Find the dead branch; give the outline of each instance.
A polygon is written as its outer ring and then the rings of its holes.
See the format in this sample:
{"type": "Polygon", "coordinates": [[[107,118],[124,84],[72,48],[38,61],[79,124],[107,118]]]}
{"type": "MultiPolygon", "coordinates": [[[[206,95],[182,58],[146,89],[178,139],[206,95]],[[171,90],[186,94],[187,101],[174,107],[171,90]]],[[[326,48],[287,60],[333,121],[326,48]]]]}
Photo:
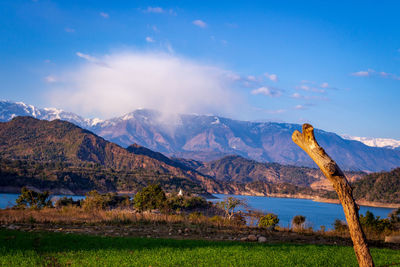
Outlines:
{"type": "Polygon", "coordinates": [[[349,228],[352,241],[353,241],[354,250],[360,267],[374,266],[373,260],[367,245],[365,236],[359,221],[358,208],[352,195],[352,189],[347,180],[344,174],[334,160],[332,160],[322,147],[320,147],[315,138],[313,126],[309,124],[303,124],[302,134],[297,130],[293,132],[292,139],[298,146],[304,150],[319,167],[327,179],[332,183],[342,205],[349,228]]]}

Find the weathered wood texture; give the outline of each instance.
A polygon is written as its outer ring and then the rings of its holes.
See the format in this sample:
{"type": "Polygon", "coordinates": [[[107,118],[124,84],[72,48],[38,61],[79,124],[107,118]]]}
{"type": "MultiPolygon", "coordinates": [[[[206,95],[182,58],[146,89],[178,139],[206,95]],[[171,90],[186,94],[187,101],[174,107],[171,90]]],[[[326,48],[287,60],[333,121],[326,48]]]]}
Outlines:
{"type": "Polygon", "coordinates": [[[292,140],[310,156],[319,167],[328,180],[332,183],[342,205],[348,225],[355,252],[360,267],[361,266],[374,266],[373,260],[367,245],[365,236],[359,221],[358,208],[352,195],[352,189],[343,173],[334,160],[332,160],[322,147],[320,147],[315,138],[313,127],[309,124],[303,124],[302,134],[296,130],[292,136],[292,140]]]}

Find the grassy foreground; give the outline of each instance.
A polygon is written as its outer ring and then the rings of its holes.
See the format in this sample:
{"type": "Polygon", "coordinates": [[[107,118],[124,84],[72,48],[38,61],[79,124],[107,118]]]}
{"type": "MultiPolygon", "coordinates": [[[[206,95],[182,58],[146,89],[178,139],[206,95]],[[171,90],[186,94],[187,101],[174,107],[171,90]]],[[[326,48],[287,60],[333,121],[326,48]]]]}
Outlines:
{"type": "MultiPolygon", "coordinates": [[[[27,232],[15,231],[0,229],[0,266],[358,266],[352,247],[321,245],[267,244],[232,242],[221,242],[186,240],[133,238],[125,237],[106,237],[72,234],[40,232],[27,232]]],[[[396,250],[372,248],[372,253],[376,266],[400,263],[400,251],[396,250]]]]}

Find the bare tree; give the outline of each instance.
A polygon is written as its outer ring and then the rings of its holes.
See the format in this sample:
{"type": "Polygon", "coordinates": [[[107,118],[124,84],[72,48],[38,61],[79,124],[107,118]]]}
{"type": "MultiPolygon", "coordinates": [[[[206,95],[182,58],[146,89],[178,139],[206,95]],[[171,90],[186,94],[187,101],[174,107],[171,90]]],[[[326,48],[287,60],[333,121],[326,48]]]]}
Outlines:
{"type": "Polygon", "coordinates": [[[374,266],[373,260],[367,245],[365,236],[359,221],[358,208],[352,195],[352,189],[347,180],[344,174],[334,160],[329,157],[324,150],[317,142],[314,135],[314,130],[311,124],[303,124],[302,134],[296,130],[292,136],[292,140],[310,156],[319,167],[328,180],[332,183],[342,205],[349,228],[352,241],[359,266],[374,266]]]}

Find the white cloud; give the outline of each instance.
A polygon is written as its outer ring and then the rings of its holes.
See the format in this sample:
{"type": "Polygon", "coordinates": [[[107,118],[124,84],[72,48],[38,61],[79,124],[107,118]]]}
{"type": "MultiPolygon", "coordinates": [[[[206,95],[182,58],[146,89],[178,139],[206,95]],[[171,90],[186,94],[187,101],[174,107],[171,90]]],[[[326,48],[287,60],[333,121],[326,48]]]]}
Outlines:
{"type": "Polygon", "coordinates": [[[50,75],[48,76],[47,76],[44,78],[47,83],[54,83],[58,81],[58,80],[55,76],[51,75],[50,75]]]}
{"type": "Polygon", "coordinates": [[[290,96],[293,98],[299,99],[304,97],[298,93],[294,93],[290,96]]]}
{"type": "Polygon", "coordinates": [[[369,76],[375,72],[374,70],[370,69],[366,70],[368,71],[361,71],[355,72],[351,74],[352,76],[361,77],[365,77],[369,76]]]}
{"type": "Polygon", "coordinates": [[[275,74],[271,74],[265,73],[265,76],[270,80],[274,82],[277,82],[278,80],[278,76],[275,74]]]}
{"type": "Polygon", "coordinates": [[[249,75],[248,77],[247,75],[247,80],[255,82],[256,80],[257,82],[257,78],[255,76],[251,75],[249,75]]]}
{"type": "Polygon", "coordinates": [[[261,94],[273,97],[279,97],[281,94],[281,90],[277,89],[279,88],[269,87],[264,86],[257,89],[252,90],[251,93],[251,94],[256,95],[261,94]]]}
{"type": "Polygon", "coordinates": [[[166,11],[163,8],[159,7],[146,7],[148,8],[144,11],[147,13],[163,13],[166,11]]]}
{"type": "Polygon", "coordinates": [[[396,80],[400,80],[400,76],[399,76],[395,74],[384,72],[379,72],[379,76],[383,77],[384,78],[388,78],[396,80]]]}
{"type": "Polygon", "coordinates": [[[368,69],[367,71],[359,71],[351,74],[352,76],[361,77],[376,76],[384,78],[387,78],[395,80],[400,80],[400,76],[397,75],[392,73],[384,72],[385,71],[378,72],[372,69],[368,69]]]}
{"type": "Polygon", "coordinates": [[[151,37],[148,36],[145,38],[146,42],[153,43],[154,41],[155,40],[151,37]]]}
{"type": "Polygon", "coordinates": [[[322,88],[328,88],[329,86],[330,85],[326,82],[323,83],[319,86],[322,88]]]}
{"type": "Polygon", "coordinates": [[[91,62],[94,57],[80,53],[79,56],[89,60],[79,66],[75,66],[60,76],[64,82],[59,84],[48,93],[52,105],[79,113],[86,116],[93,116],[106,117],[119,116],[139,108],[145,108],[156,109],[166,113],[189,113],[229,115],[240,114],[237,107],[247,105],[239,90],[234,89],[236,82],[232,80],[232,72],[212,66],[202,64],[169,54],[157,53],[125,52],[100,57],[98,61],[108,65],[105,67],[91,62]]]}
{"type": "Polygon", "coordinates": [[[94,57],[87,54],[81,53],[82,52],[77,52],[76,54],[77,56],[86,60],[90,62],[97,62],[98,60],[98,59],[94,57]]]}
{"type": "Polygon", "coordinates": [[[74,33],[75,31],[75,29],[67,27],[66,29],[65,27],[65,31],[69,33],[74,33]]]}
{"type": "Polygon", "coordinates": [[[99,15],[104,18],[108,19],[109,18],[109,14],[104,12],[100,12],[99,15]]]}
{"type": "Polygon", "coordinates": [[[298,93],[294,93],[289,97],[297,99],[314,100],[320,100],[327,101],[330,99],[327,97],[323,96],[307,95],[302,95],[298,93]]]}
{"type": "Polygon", "coordinates": [[[207,25],[204,21],[200,20],[194,20],[192,23],[197,26],[201,28],[206,28],[207,26],[207,25]]]}
{"type": "Polygon", "coordinates": [[[325,93],[325,91],[326,90],[315,87],[304,84],[301,84],[301,85],[294,87],[299,90],[315,92],[320,93],[325,93]]]}
{"type": "Polygon", "coordinates": [[[295,109],[299,110],[303,110],[307,108],[303,105],[297,105],[296,104],[295,109]]]}

